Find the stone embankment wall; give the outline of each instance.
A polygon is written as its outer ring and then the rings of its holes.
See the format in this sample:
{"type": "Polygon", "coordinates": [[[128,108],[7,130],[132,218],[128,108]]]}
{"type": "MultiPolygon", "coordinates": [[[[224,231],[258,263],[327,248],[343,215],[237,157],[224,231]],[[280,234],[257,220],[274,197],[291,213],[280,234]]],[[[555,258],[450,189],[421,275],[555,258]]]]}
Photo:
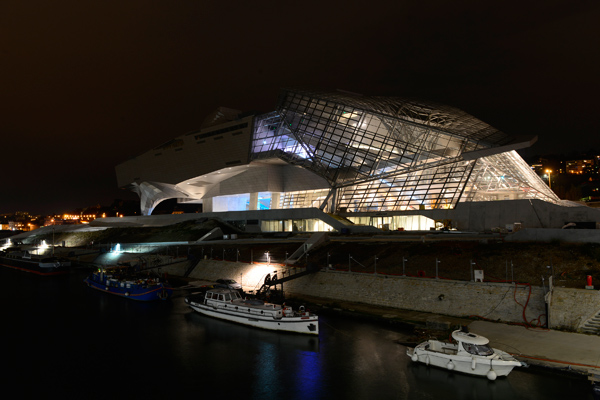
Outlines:
{"type": "MultiPolygon", "coordinates": [[[[531,287],[527,285],[485,282],[472,282],[425,278],[419,278],[330,271],[316,273],[283,283],[287,296],[302,295],[322,298],[334,302],[352,302],[439,314],[458,317],[478,316],[494,321],[524,323],[525,319],[532,324],[545,324],[545,316],[544,290],[540,287],[531,287]]],[[[209,260],[201,260],[189,277],[209,282],[221,278],[231,278],[241,283],[246,291],[259,289],[268,273],[273,275],[276,270],[281,278],[282,267],[277,265],[250,264],[209,260]]],[[[176,265],[164,270],[171,274],[183,275],[187,264],[176,265]]]]}
{"type": "Polygon", "coordinates": [[[365,274],[352,274],[345,272],[323,272],[288,283],[284,288],[288,292],[306,294],[342,301],[348,301],[460,317],[480,317],[494,321],[516,322],[523,323],[525,317],[531,324],[544,323],[545,305],[543,301],[543,292],[541,288],[524,285],[484,282],[471,282],[425,278],[402,277],[365,274]]]}
{"type": "Polygon", "coordinates": [[[526,242],[549,243],[553,242],[578,243],[600,243],[600,229],[521,229],[521,230],[505,236],[504,241],[509,242],[526,242]]]}
{"type": "Polygon", "coordinates": [[[600,291],[594,290],[579,289],[555,287],[550,298],[549,314],[550,324],[551,328],[575,331],[579,330],[587,320],[597,315],[600,311],[600,291]]]}

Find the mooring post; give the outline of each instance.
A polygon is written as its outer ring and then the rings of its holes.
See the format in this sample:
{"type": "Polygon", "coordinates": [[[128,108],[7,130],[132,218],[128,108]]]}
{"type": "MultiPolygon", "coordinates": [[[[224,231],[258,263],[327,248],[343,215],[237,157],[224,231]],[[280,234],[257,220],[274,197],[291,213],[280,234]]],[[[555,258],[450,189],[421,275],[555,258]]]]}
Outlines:
{"type": "Polygon", "coordinates": [[[374,274],[377,274],[377,268],[376,270],[377,264],[376,265],[377,260],[377,256],[375,256],[374,259],[374,274]]]}

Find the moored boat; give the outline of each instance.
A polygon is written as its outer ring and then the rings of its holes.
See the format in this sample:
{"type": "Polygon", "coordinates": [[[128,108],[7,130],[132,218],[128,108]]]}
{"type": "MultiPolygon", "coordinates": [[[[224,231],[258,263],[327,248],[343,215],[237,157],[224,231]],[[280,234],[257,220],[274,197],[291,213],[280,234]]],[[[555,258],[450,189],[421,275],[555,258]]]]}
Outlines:
{"type": "Polygon", "coordinates": [[[191,295],[185,298],[185,302],[195,311],[201,314],[254,327],[271,330],[314,335],[319,335],[319,325],[318,316],[305,310],[303,306],[297,311],[285,306],[266,302],[258,299],[243,299],[239,291],[228,288],[214,287],[202,292],[191,295]]]}
{"type": "Polygon", "coordinates": [[[470,332],[465,328],[452,332],[452,337],[457,343],[449,343],[436,340],[428,340],[419,344],[414,348],[407,348],[407,355],[415,362],[419,362],[453,371],[480,376],[485,376],[490,380],[494,380],[498,377],[508,375],[515,367],[525,365],[506,352],[490,347],[488,338],[470,332]]]}
{"type": "Polygon", "coordinates": [[[8,252],[2,251],[0,254],[0,265],[19,270],[43,276],[59,275],[68,274],[70,271],[71,261],[62,257],[33,255],[27,251],[18,251],[8,252]]]}
{"type": "Polygon", "coordinates": [[[140,301],[166,300],[172,296],[173,289],[167,282],[163,282],[160,278],[150,277],[142,277],[139,275],[125,273],[126,269],[116,267],[112,268],[99,268],[83,280],[89,287],[100,291],[127,298],[140,301]]]}

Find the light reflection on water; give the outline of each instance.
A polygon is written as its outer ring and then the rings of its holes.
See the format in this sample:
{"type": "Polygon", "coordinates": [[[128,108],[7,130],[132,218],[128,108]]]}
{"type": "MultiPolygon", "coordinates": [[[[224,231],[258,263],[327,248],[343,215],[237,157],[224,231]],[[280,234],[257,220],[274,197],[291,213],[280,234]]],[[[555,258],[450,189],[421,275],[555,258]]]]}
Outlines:
{"type": "Polygon", "coordinates": [[[508,377],[491,382],[484,378],[470,376],[413,363],[406,355],[406,348],[395,341],[407,339],[408,334],[389,326],[330,315],[321,315],[320,337],[276,333],[247,327],[199,315],[187,307],[181,297],[159,303],[140,303],[91,290],[83,285],[84,272],[77,272],[67,277],[50,280],[0,268],[0,277],[6,286],[0,294],[4,312],[1,339],[6,348],[4,360],[12,369],[3,375],[4,391],[18,390],[21,396],[47,396],[50,392],[63,398],[174,398],[205,397],[216,390],[227,396],[242,396],[246,399],[513,399],[593,399],[587,380],[515,369],[508,377]]]}

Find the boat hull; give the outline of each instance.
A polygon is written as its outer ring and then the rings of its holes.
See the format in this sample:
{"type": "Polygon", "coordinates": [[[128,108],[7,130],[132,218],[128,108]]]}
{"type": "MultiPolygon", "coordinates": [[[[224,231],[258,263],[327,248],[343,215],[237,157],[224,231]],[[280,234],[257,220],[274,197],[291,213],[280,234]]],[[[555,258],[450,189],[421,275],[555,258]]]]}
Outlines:
{"type": "Polygon", "coordinates": [[[429,351],[422,348],[424,347],[420,345],[413,349],[407,349],[407,355],[414,361],[449,370],[477,376],[484,376],[493,381],[497,377],[507,376],[516,366],[521,366],[521,363],[505,352],[495,349],[495,354],[489,357],[448,354],[435,351],[429,351]]]}
{"type": "Polygon", "coordinates": [[[290,316],[276,317],[272,314],[262,310],[238,306],[237,308],[232,304],[229,309],[222,307],[216,307],[195,302],[186,298],[186,302],[194,311],[207,316],[267,330],[313,335],[318,335],[319,331],[318,316],[314,315],[290,316]]]}
{"type": "Polygon", "coordinates": [[[0,259],[0,265],[10,268],[42,276],[64,275],[70,273],[70,262],[59,261],[51,262],[44,262],[37,260],[2,257],[0,259]]]}
{"type": "Polygon", "coordinates": [[[164,300],[169,298],[172,296],[173,290],[170,286],[160,283],[152,285],[139,285],[133,282],[124,282],[116,281],[112,282],[108,280],[99,281],[95,280],[91,277],[87,277],[84,281],[88,287],[107,293],[126,298],[138,301],[147,301],[164,300]]]}

